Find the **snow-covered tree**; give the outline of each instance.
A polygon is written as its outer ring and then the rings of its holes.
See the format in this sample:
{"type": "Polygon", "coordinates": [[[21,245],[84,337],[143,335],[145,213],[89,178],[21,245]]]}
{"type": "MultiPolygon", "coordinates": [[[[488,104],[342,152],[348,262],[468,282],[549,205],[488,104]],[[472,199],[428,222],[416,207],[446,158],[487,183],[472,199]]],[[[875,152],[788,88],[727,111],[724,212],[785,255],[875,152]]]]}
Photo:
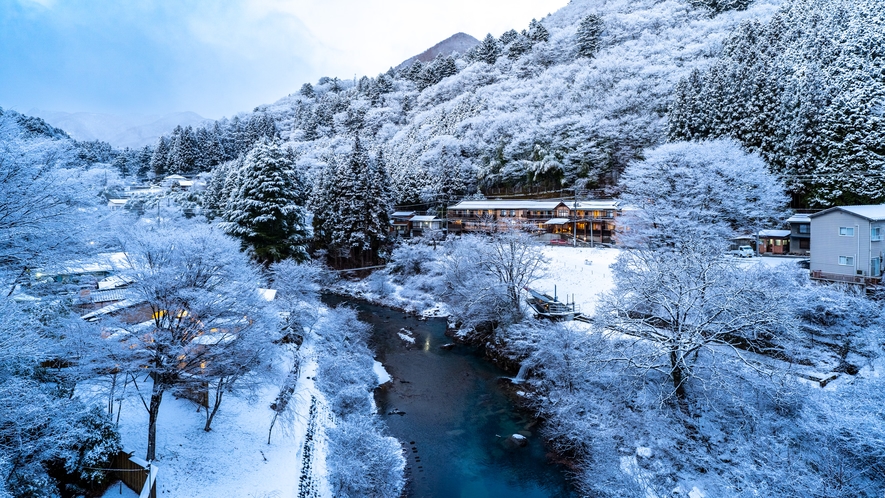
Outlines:
{"type": "Polygon", "coordinates": [[[379,261],[378,252],[387,238],[389,229],[388,214],[390,207],[390,192],[389,181],[383,159],[380,155],[371,161],[358,136],[356,137],[352,151],[348,157],[339,159],[333,171],[324,171],[315,185],[312,203],[314,214],[314,229],[320,243],[332,251],[331,255],[339,265],[357,263],[362,267],[379,261]]]}
{"type": "Polygon", "coordinates": [[[576,41],[578,49],[578,54],[580,57],[591,58],[596,54],[599,48],[600,38],[604,28],[604,24],[602,18],[596,14],[590,14],[581,21],[576,34],[576,41]]]}
{"type": "Polygon", "coordinates": [[[291,257],[301,262],[307,259],[306,243],[310,237],[305,207],[306,188],[291,159],[279,145],[262,138],[247,155],[237,173],[238,184],[225,204],[223,229],[229,234],[238,237],[258,261],[266,265],[291,257]]]}
{"type": "Polygon", "coordinates": [[[121,235],[120,243],[127,255],[127,268],[121,273],[133,280],[132,291],[147,307],[149,321],[137,324],[120,323],[113,324],[119,331],[115,337],[128,365],[150,377],[151,384],[142,400],[149,416],[146,460],[156,459],[157,418],[163,397],[170,389],[189,387],[197,389],[204,383],[218,384],[220,395],[231,387],[220,384],[242,377],[265,359],[271,350],[269,332],[276,320],[264,314],[267,307],[259,294],[260,279],[256,270],[239,250],[239,243],[203,222],[184,226],[168,224],[160,226],[139,225],[121,235]]]}
{"type": "Polygon", "coordinates": [[[516,228],[497,233],[487,237],[465,236],[446,243],[446,252],[441,261],[443,277],[440,293],[453,310],[458,310],[455,315],[465,328],[486,326],[519,321],[522,316],[523,306],[521,297],[524,287],[543,275],[546,268],[546,259],[531,236],[516,228]]]}
{"type": "Polygon", "coordinates": [[[659,346],[654,353],[661,356],[650,358],[639,368],[659,368],[669,373],[675,398],[684,404],[694,374],[693,363],[699,356],[717,353],[723,347],[740,357],[737,345],[749,342],[759,348],[774,347],[776,333],[791,334],[789,302],[779,298],[792,279],[788,274],[775,272],[767,268],[746,270],[721,257],[728,239],[740,230],[755,232],[763,220],[779,219],[785,200],[782,187],[757,156],[744,154],[732,141],[667,144],[649,152],[646,159],[631,166],[621,178],[622,200],[634,208],[620,219],[619,237],[631,247],[622,253],[613,269],[616,288],[606,299],[599,315],[601,328],[640,337],[659,346]]]}
{"type": "Polygon", "coordinates": [[[498,41],[490,34],[487,35],[480,44],[474,50],[473,55],[476,61],[479,61],[491,65],[495,64],[502,51],[498,41]]]}

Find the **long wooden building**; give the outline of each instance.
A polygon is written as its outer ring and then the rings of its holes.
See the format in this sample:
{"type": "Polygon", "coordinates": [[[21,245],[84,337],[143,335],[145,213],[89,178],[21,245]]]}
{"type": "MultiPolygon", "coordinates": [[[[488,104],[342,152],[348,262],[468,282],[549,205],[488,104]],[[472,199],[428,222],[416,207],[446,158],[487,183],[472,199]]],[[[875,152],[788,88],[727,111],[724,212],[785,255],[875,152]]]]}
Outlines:
{"type": "Polygon", "coordinates": [[[481,200],[463,201],[447,208],[448,232],[454,233],[476,231],[493,231],[515,227],[541,233],[552,234],[551,238],[567,239],[575,236],[575,230],[579,241],[612,244],[616,218],[622,209],[617,200],[607,200],[572,201],[550,200],[481,200]]]}

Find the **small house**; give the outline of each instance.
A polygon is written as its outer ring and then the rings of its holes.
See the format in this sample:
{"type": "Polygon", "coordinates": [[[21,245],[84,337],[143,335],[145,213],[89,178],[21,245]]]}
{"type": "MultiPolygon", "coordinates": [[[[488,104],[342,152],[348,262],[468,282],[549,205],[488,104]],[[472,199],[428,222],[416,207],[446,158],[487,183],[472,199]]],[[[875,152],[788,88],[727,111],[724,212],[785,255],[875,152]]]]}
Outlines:
{"type": "Polygon", "coordinates": [[[767,229],[758,231],[758,239],[759,245],[757,249],[759,254],[768,254],[783,255],[789,253],[791,230],[781,230],[767,229]]]}
{"type": "Polygon", "coordinates": [[[814,279],[865,284],[877,284],[882,274],[883,258],[885,251],[885,205],[836,206],[810,215],[810,268],[814,279]]]}
{"type": "Polygon", "coordinates": [[[786,221],[790,227],[790,240],[789,242],[790,254],[802,255],[806,256],[810,253],[811,235],[811,222],[810,215],[806,214],[795,214],[786,221]]]}

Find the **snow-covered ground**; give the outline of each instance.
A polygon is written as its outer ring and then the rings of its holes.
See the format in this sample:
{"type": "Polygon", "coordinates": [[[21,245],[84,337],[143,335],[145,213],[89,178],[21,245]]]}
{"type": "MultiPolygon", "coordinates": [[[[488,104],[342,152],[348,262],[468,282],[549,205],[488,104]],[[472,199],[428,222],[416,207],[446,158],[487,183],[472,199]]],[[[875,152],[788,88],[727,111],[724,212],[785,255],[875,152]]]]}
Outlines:
{"type": "Polygon", "coordinates": [[[549,261],[547,274],[530,285],[533,289],[551,295],[555,293],[561,302],[575,302],[582,313],[586,315],[593,315],[601,295],[613,288],[613,283],[610,266],[614,263],[620,253],[620,249],[604,248],[580,248],[556,246],[546,246],[543,251],[549,261]]]}
{"type": "MultiPolygon", "coordinates": [[[[211,432],[204,432],[205,414],[192,402],[166,394],[160,407],[157,434],[158,495],[174,497],[215,496],[260,497],[264,498],[298,496],[302,457],[311,395],[321,396],[313,387],[314,364],[309,362],[303,367],[292,401],[297,415],[292,422],[286,423],[281,417],[274,426],[271,443],[267,444],[269,427],[274,414],[269,407],[278,393],[279,386],[270,386],[250,398],[227,395],[213,423],[211,432]]],[[[126,449],[141,457],[145,456],[147,432],[147,412],[135,394],[124,401],[119,429],[126,449]]],[[[330,495],[324,480],[325,459],[317,447],[313,452],[313,472],[318,478],[318,496],[330,495]]],[[[117,486],[108,491],[108,497],[119,496],[117,486]]],[[[148,381],[138,386],[149,393],[151,385],[148,381]]]]}

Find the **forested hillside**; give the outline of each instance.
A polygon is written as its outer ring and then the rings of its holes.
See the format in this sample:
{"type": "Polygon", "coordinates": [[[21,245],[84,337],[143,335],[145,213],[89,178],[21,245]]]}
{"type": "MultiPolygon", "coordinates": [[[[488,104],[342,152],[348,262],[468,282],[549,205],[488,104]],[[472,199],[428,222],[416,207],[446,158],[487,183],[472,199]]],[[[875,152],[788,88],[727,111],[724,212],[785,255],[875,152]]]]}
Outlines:
{"type": "Polygon", "coordinates": [[[885,108],[885,4],[877,0],[834,2],[814,0],[798,0],[789,4],[768,21],[756,20],[743,24],[728,37],[721,55],[711,67],[693,73],[678,85],[671,114],[669,135],[672,140],[693,140],[723,136],[737,138],[746,148],[761,153],[773,170],[784,177],[796,198],[820,207],[883,202],[885,198],[881,185],[885,168],[885,128],[882,121],[885,108]]]}
{"type": "Polygon", "coordinates": [[[646,148],[667,140],[669,107],[676,84],[694,70],[705,70],[719,54],[723,40],[744,21],[770,19],[779,6],[780,0],[758,0],[743,10],[729,9],[740,4],[645,0],[641,1],[610,0],[606,1],[576,1],[521,31],[511,30],[497,38],[490,36],[465,54],[455,54],[355,81],[325,77],[270,105],[259,106],[253,113],[223,120],[209,128],[178,132],[158,143],[152,164],[156,173],[197,171],[244,153],[242,143],[251,122],[271,118],[279,138],[292,148],[300,167],[315,174],[333,162],[332,157],[350,151],[356,130],[369,151],[384,151],[397,203],[412,203],[471,194],[482,188],[534,186],[543,189],[608,187],[615,184],[620,171],[646,148]],[[182,163],[171,144],[189,132],[198,144],[199,154],[182,163]]]}

